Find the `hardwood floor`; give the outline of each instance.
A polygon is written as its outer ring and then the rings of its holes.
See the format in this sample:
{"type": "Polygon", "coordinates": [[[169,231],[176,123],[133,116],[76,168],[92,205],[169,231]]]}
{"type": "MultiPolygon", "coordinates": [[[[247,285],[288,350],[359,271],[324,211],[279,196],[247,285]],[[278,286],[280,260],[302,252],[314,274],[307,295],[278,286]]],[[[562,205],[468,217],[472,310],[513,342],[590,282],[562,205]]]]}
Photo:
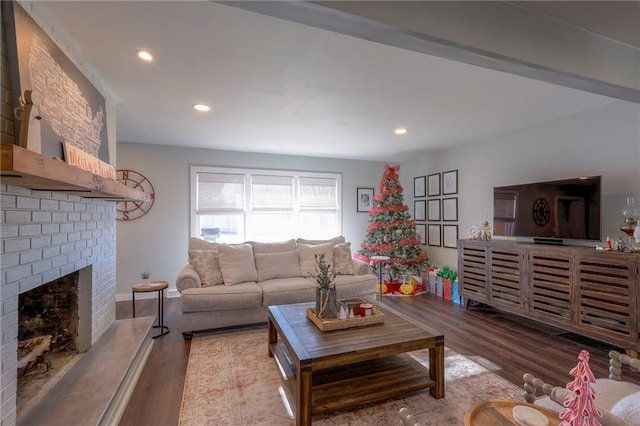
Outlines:
{"type": "MultiPolygon", "coordinates": [[[[165,299],[164,314],[164,324],[171,328],[169,333],[154,340],[154,346],[119,425],[143,426],[148,425],[160,426],[167,425],[176,425],[178,420],[190,347],[190,341],[185,341],[180,331],[180,303],[178,298],[165,299]]],[[[151,299],[136,299],[136,316],[155,316],[157,312],[157,298],[151,299]]],[[[116,319],[132,318],[132,301],[116,302],[116,319]]]]}
{"type": "MultiPolygon", "coordinates": [[[[578,336],[486,307],[479,307],[466,310],[461,306],[428,294],[409,298],[387,297],[383,302],[385,306],[398,310],[431,329],[444,333],[446,346],[478,363],[515,384],[522,385],[522,374],[529,372],[550,383],[561,385],[573,380],[568,371],[576,365],[578,352],[583,349],[590,351],[590,365],[596,377],[606,377],[608,373],[608,351],[615,348],[609,345],[578,336]]],[[[190,346],[190,342],[183,339],[180,330],[180,314],[179,299],[173,298],[165,302],[165,324],[171,328],[170,333],[155,340],[154,347],[121,421],[120,425],[177,425],[190,346]]],[[[154,300],[136,300],[137,316],[156,315],[157,306],[154,300]]],[[[116,315],[118,319],[132,317],[131,302],[117,302],[116,315]]],[[[625,379],[640,384],[640,374],[629,374],[627,370],[622,373],[625,379]]]]}

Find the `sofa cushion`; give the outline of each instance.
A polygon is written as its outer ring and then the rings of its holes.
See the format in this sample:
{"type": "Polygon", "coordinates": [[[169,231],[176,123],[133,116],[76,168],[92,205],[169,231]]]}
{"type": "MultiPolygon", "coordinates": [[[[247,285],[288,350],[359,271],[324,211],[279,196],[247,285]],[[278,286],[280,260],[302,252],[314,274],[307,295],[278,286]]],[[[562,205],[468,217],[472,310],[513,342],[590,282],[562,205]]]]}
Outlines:
{"type": "Polygon", "coordinates": [[[608,413],[603,413],[602,424],[604,426],[636,426],[640,425],[640,391],[637,391],[617,401],[608,413]]]}
{"type": "Polygon", "coordinates": [[[359,296],[368,295],[375,297],[376,285],[377,279],[371,274],[367,274],[365,275],[337,275],[334,282],[337,290],[337,297],[340,299],[351,298],[359,296]]]}
{"type": "Polygon", "coordinates": [[[235,245],[220,245],[218,248],[218,254],[220,267],[225,285],[232,285],[244,282],[257,281],[257,275],[252,248],[251,244],[239,244],[235,245]]]}
{"type": "Polygon", "coordinates": [[[365,275],[369,274],[369,275],[373,273],[373,271],[369,263],[354,258],[353,257],[352,262],[354,273],[354,275],[365,275]]]}
{"type": "Polygon", "coordinates": [[[307,279],[300,277],[294,278],[282,278],[274,279],[256,283],[262,289],[263,295],[262,305],[267,306],[307,302],[315,301],[315,290],[317,286],[313,279],[307,279]]]}
{"type": "Polygon", "coordinates": [[[286,241],[273,243],[269,242],[252,242],[254,254],[261,253],[272,253],[287,252],[292,250],[296,250],[297,246],[295,239],[291,239],[286,241]]]}
{"type": "Polygon", "coordinates": [[[216,250],[221,244],[217,243],[209,242],[199,238],[191,237],[189,240],[189,250],[216,250]]]}
{"type": "Polygon", "coordinates": [[[333,238],[325,240],[309,240],[301,238],[299,238],[295,241],[300,244],[300,243],[314,245],[324,244],[328,243],[332,243],[333,245],[338,244],[345,243],[346,241],[345,237],[343,236],[338,236],[333,238]]]}
{"type": "Polygon", "coordinates": [[[298,251],[295,249],[287,251],[281,252],[254,253],[257,276],[257,281],[262,281],[277,278],[302,277],[302,272],[299,263],[298,251]]]}
{"type": "Polygon", "coordinates": [[[604,412],[609,412],[617,402],[626,396],[640,390],[640,386],[628,381],[621,381],[605,378],[598,378],[592,386],[596,395],[596,406],[604,412]]]}
{"type": "Polygon", "coordinates": [[[315,276],[317,273],[315,269],[316,265],[316,260],[315,256],[324,254],[327,263],[333,263],[333,243],[329,243],[316,245],[312,245],[303,243],[298,243],[298,249],[299,261],[302,275],[306,277],[311,275],[315,276]]]}
{"type": "Polygon", "coordinates": [[[202,286],[204,287],[221,284],[223,283],[223,278],[219,263],[217,250],[189,250],[189,263],[193,265],[200,278],[202,286]]]}
{"type": "Polygon", "coordinates": [[[256,283],[252,282],[247,282],[229,286],[213,286],[201,288],[190,288],[183,291],[180,298],[181,308],[182,312],[195,312],[218,311],[256,308],[260,308],[262,301],[262,291],[256,283]]]}
{"type": "Polygon", "coordinates": [[[336,244],[333,248],[333,270],[334,274],[350,275],[354,274],[351,249],[351,242],[336,244]]]}

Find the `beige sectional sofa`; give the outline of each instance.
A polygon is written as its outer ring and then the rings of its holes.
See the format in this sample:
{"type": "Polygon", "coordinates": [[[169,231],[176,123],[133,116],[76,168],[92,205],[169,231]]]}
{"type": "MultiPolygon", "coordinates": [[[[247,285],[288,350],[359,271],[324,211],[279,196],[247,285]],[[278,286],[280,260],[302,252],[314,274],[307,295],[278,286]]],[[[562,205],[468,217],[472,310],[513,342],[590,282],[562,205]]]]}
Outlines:
{"type": "Polygon", "coordinates": [[[376,279],[368,264],[352,258],[350,243],[341,236],[330,240],[309,240],[301,239],[270,243],[250,242],[239,244],[217,244],[194,238],[189,240],[189,263],[180,272],[176,281],[176,286],[181,295],[182,325],[183,336],[188,339],[196,331],[267,322],[266,306],[314,301],[317,284],[311,274],[315,274],[315,254],[325,254],[325,259],[330,259],[335,278],[338,299],[374,295],[376,279]]]}

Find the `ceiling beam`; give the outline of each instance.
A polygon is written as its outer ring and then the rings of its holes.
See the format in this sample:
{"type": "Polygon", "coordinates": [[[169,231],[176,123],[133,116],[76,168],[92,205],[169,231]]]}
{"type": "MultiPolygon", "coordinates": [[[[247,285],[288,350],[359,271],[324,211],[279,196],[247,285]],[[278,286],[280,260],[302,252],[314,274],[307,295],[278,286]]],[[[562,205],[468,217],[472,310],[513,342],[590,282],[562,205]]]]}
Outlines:
{"type": "Polygon", "coordinates": [[[437,1],[345,1],[311,2],[289,1],[221,1],[219,3],[379,43],[564,86],[640,104],[640,49],[530,11],[515,4],[500,1],[490,2],[463,1],[459,2],[437,1]]]}

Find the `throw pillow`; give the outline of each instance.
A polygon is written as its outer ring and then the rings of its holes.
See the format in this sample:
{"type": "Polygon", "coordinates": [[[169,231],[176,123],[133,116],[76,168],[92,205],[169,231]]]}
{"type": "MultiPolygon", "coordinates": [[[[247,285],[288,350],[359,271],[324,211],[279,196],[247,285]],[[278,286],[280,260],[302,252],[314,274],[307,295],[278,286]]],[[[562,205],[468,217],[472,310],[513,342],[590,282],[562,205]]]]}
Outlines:
{"type": "Polygon", "coordinates": [[[614,424],[624,426],[640,425],[640,391],[627,395],[627,396],[619,400],[611,409],[609,413],[604,413],[602,420],[602,424],[605,426],[605,419],[609,420],[606,424],[610,425],[614,424]]]}
{"type": "Polygon", "coordinates": [[[221,244],[217,243],[209,242],[199,238],[191,237],[189,240],[189,250],[217,250],[217,247],[221,244]]]}
{"type": "Polygon", "coordinates": [[[333,243],[315,245],[299,243],[298,248],[299,261],[302,275],[306,277],[312,275],[316,276],[316,260],[314,256],[324,254],[325,256],[325,260],[328,264],[333,262],[333,243]]]}
{"type": "Polygon", "coordinates": [[[354,274],[353,266],[351,248],[350,249],[351,242],[340,244],[336,244],[333,248],[333,270],[334,274],[350,275],[354,274]]]}
{"type": "Polygon", "coordinates": [[[189,261],[194,267],[200,278],[203,287],[211,286],[221,284],[223,283],[223,279],[219,264],[217,251],[211,250],[188,250],[189,257],[189,261]]]}
{"type": "Polygon", "coordinates": [[[302,276],[302,272],[300,268],[298,252],[294,249],[286,252],[268,253],[254,253],[257,273],[257,281],[263,281],[275,278],[283,278],[298,277],[302,276]]]}
{"type": "Polygon", "coordinates": [[[344,236],[338,236],[331,239],[325,240],[309,240],[301,238],[299,238],[296,240],[299,244],[300,243],[312,245],[317,245],[329,243],[336,244],[346,243],[346,240],[344,236]]]}
{"type": "Polygon", "coordinates": [[[225,285],[232,285],[244,282],[257,281],[257,275],[252,248],[251,244],[239,244],[235,245],[220,245],[218,248],[218,254],[220,266],[225,285]]]}
{"type": "Polygon", "coordinates": [[[292,250],[296,250],[297,245],[295,239],[291,239],[286,241],[280,242],[266,242],[268,243],[260,242],[252,242],[254,254],[261,253],[266,253],[287,252],[292,250]]]}

